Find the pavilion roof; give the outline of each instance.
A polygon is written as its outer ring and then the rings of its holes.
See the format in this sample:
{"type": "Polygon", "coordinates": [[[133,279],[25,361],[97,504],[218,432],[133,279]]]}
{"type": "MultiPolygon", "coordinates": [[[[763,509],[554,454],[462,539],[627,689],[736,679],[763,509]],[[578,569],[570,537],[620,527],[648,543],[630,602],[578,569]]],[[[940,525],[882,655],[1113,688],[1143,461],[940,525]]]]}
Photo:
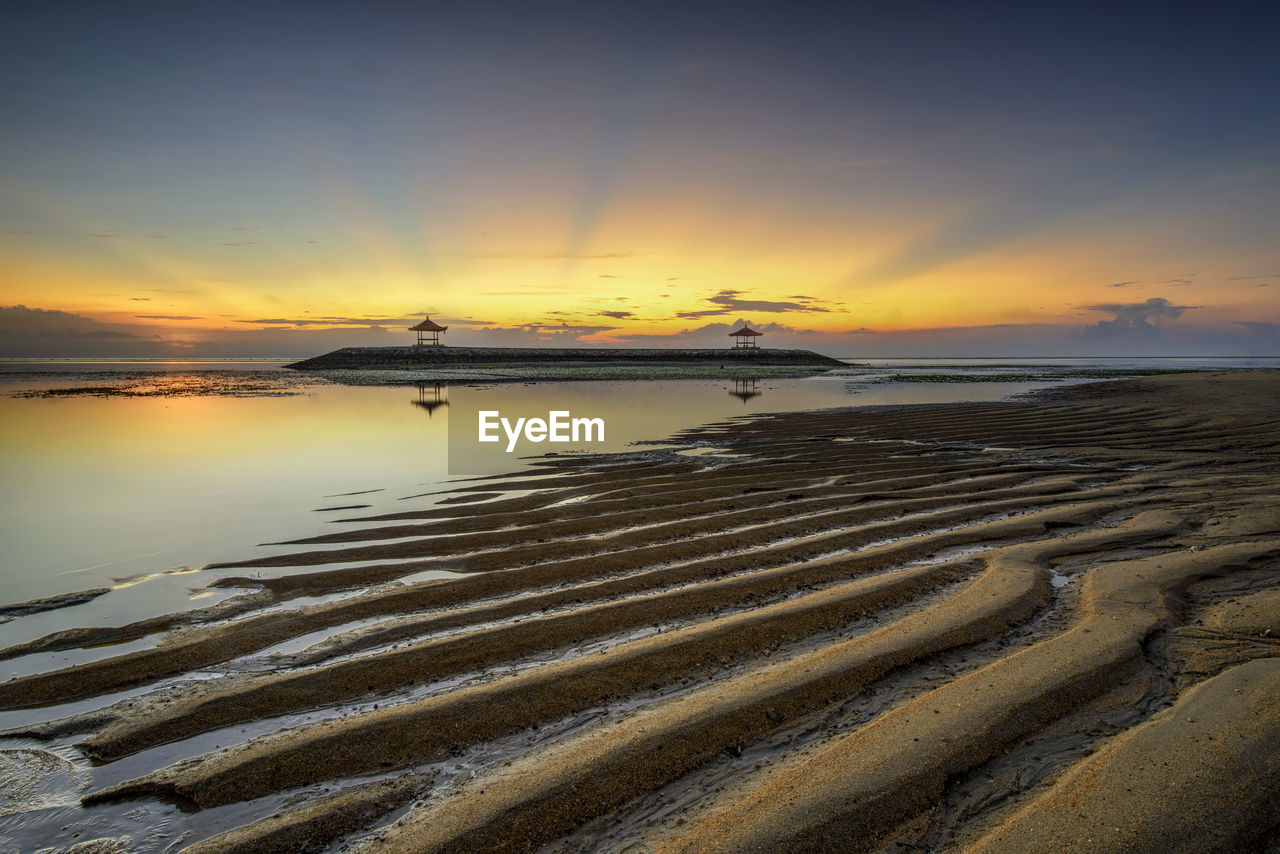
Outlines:
{"type": "Polygon", "coordinates": [[[746,336],[762,336],[763,333],[755,330],[744,324],[739,330],[729,333],[729,337],[746,336]]]}
{"type": "Polygon", "coordinates": [[[425,320],[416,325],[408,328],[411,331],[430,331],[441,332],[446,331],[448,327],[437,324],[432,321],[428,316],[425,320]]]}

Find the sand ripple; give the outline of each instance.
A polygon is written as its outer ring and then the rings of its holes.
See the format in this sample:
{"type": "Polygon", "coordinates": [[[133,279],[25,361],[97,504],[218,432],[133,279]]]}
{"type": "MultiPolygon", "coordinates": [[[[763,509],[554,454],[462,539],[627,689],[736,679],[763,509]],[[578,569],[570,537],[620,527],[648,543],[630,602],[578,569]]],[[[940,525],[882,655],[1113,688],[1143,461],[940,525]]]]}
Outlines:
{"type": "Polygon", "coordinates": [[[1280,382],[1267,371],[1149,378],[1071,389],[1048,401],[795,413],[702,428],[682,439],[728,453],[687,457],[666,451],[553,461],[536,478],[476,480],[456,492],[491,499],[362,519],[362,526],[297,542],[295,553],[228,564],[226,583],[258,590],[205,613],[113,628],[63,632],[0,654],[13,657],[166,633],[156,646],[0,683],[0,707],[48,710],[48,720],[9,734],[75,745],[98,763],[85,802],[110,811],[167,801],[193,809],[188,852],[267,852],[343,843],[369,852],[941,850],[1238,850],[1274,843],[1280,809],[1276,657],[1280,655],[1280,382]],[[267,581],[230,573],[265,565],[291,570],[267,581]],[[433,569],[459,573],[450,580],[398,581],[433,569]]]}

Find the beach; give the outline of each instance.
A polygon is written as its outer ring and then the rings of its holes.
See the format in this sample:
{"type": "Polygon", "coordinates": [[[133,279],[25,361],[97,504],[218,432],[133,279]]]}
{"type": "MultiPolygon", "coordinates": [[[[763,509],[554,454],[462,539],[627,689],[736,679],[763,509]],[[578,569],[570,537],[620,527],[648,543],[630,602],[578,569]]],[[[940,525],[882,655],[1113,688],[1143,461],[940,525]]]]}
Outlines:
{"type": "Polygon", "coordinates": [[[1280,393],[1280,371],[1218,371],[1072,385],[1025,400],[793,412],[716,422],[672,437],[670,448],[546,459],[518,474],[457,481],[433,508],[343,517],[359,522],[215,568],[214,589],[247,590],[210,606],[119,624],[68,628],[0,650],[1,659],[126,643],[119,654],[0,682],[0,709],[50,710],[1,736],[31,745],[23,755],[7,750],[6,774],[35,791],[62,774],[61,806],[105,824],[177,804],[191,820],[166,818],[167,845],[191,852],[291,852],[345,845],[363,852],[636,851],[1142,851],[1263,850],[1280,842],[1280,393]],[[91,785],[64,754],[72,749],[97,763],[91,785]]]}

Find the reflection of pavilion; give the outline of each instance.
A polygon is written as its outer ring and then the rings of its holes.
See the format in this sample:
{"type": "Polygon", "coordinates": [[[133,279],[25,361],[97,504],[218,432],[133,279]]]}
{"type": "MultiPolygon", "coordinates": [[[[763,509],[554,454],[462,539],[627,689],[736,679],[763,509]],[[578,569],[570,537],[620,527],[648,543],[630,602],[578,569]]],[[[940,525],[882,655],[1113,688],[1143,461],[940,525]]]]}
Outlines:
{"type": "Polygon", "coordinates": [[[751,398],[762,395],[762,392],[758,390],[758,380],[754,378],[736,378],[734,381],[734,389],[729,392],[731,396],[735,396],[742,400],[744,404],[751,398]]]}
{"type": "Polygon", "coordinates": [[[417,382],[418,399],[411,401],[413,405],[424,408],[430,416],[436,408],[448,406],[449,402],[443,393],[448,387],[442,383],[417,382]]]}

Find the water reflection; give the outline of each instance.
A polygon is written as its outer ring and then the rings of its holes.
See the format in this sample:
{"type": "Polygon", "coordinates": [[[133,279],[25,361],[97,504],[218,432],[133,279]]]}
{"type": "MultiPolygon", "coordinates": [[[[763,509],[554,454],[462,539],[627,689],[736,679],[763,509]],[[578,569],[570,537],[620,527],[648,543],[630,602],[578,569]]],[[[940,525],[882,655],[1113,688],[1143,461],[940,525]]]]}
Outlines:
{"type": "MultiPolygon", "coordinates": [[[[851,406],[894,405],[1001,399],[1047,384],[1043,382],[885,383],[846,389],[850,376],[845,370],[803,379],[768,379],[768,402],[757,378],[685,380],[463,384],[428,381],[406,386],[343,386],[309,378],[300,395],[65,396],[34,398],[7,396],[32,385],[67,388],[103,366],[40,364],[28,372],[0,369],[0,541],[0,602],[15,602],[77,590],[114,588],[92,603],[40,618],[73,624],[122,622],[165,610],[207,604],[205,585],[217,572],[188,572],[211,562],[244,558],[259,543],[310,535],[337,523],[318,511],[353,503],[345,497],[360,493],[363,514],[391,513],[433,504],[449,477],[527,470],[545,455],[635,449],[634,443],[659,441],[694,426],[745,414],[851,406]],[[478,442],[478,412],[499,410],[505,418],[548,418],[553,411],[605,422],[604,441],[558,443],[522,439],[517,445],[478,442]]],[[[219,380],[244,383],[231,391],[257,389],[262,367],[254,364],[248,372],[229,372],[219,380]]],[[[26,619],[0,625],[0,645],[28,632],[26,619]]]]}
{"type": "Polygon", "coordinates": [[[745,404],[752,398],[762,396],[762,392],[758,388],[758,378],[738,378],[734,380],[734,389],[728,393],[732,396],[739,398],[745,404]]]}
{"type": "Polygon", "coordinates": [[[446,392],[448,388],[447,384],[436,382],[416,382],[418,393],[417,399],[411,401],[412,405],[425,409],[430,417],[437,408],[449,406],[446,392]]]}
{"type": "MultiPolygon", "coordinates": [[[[518,471],[549,454],[628,450],[637,442],[660,440],[697,425],[744,413],[1001,397],[1027,389],[1021,383],[882,385],[847,394],[844,376],[769,381],[769,400],[764,402],[758,382],[735,383],[727,401],[725,380],[558,382],[465,385],[425,382],[410,391],[412,407],[404,408],[406,388],[314,384],[303,395],[13,398],[0,393],[0,571],[0,601],[15,602],[77,590],[119,586],[121,579],[146,578],[79,609],[106,623],[134,619],[164,610],[207,604],[203,587],[217,572],[183,572],[212,562],[244,558],[259,543],[310,535],[333,523],[315,511],[353,502],[335,498],[359,492],[368,515],[404,511],[430,502],[450,477],[518,471]],[[604,441],[557,443],[522,440],[508,452],[508,442],[480,444],[476,439],[479,411],[500,411],[506,418],[547,418],[553,410],[605,422],[604,441]]],[[[1,641],[26,620],[0,626],[1,641]]],[[[45,380],[50,387],[66,383],[61,375],[45,380]]]]}

